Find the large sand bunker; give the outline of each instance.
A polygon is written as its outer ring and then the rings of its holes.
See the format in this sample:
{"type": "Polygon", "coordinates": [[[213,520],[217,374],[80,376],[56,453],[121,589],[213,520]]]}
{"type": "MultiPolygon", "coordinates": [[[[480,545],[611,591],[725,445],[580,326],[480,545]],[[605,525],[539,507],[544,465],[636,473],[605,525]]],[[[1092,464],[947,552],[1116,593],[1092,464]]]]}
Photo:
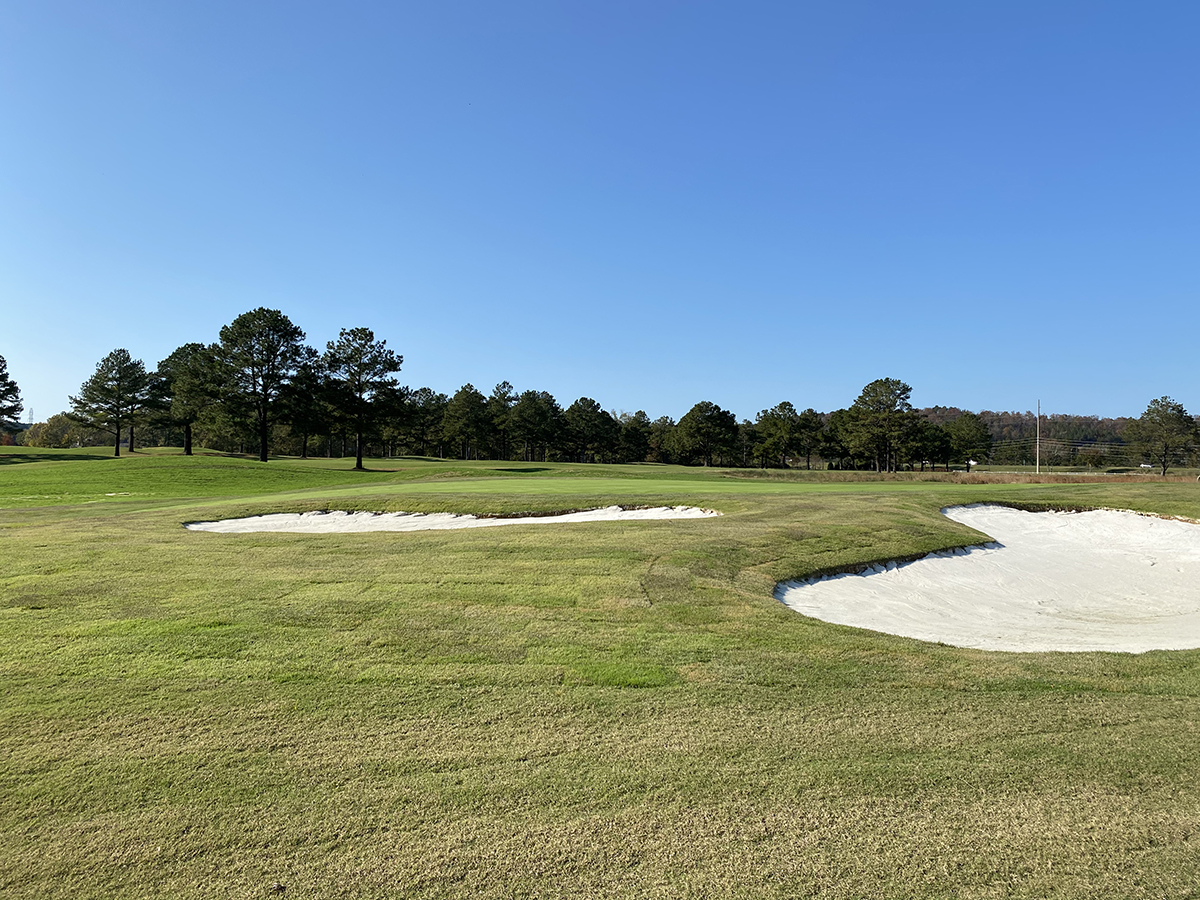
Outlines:
{"type": "Polygon", "coordinates": [[[945,516],[992,536],[996,543],[926,557],[915,562],[874,567],[866,572],[779,585],[776,597],[801,614],[830,622],[963,647],[1007,651],[1106,651],[1138,653],[1154,649],[1190,649],[1200,647],[1200,525],[1118,511],[1071,513],[1031,513],[987,504],[943,509],[945,516]]]}
{"type": "Polygon", "coordinates": [[[471,515],[440,513],[434,514],[350,512],[341,511],[292,514],[274,514],[218,521],[189,523],[185,527],[191,530],[228,533],[277,532],[310,533],[402,532],[490,527],[519,524],[532,525],[610,521],[630,521],[707,518],[720,515],[718,511],[691,507],[660,507],[637,509],[625,509],[619,506],[553,515],[534,515],[518,517],[478,517],[471,515]]]}

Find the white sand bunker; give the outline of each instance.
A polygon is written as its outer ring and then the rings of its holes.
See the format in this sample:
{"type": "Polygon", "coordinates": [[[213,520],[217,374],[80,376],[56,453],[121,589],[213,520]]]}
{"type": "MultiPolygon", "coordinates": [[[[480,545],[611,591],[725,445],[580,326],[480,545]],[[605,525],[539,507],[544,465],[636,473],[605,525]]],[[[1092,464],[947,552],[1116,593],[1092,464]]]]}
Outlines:
{"type": "Polygon", "coordinates": [[[987,504],[943,509],[946,516],[992,536],[998,543],[925,557],[912,563],[877,566],[860,575],[841,575],[779,585],[775,596],[801,614],[831,622],[962,647],[1008,651],[1105,651],[1138,653],[1154,649],[1190,649],[1200,647],[1200,525],[1117,511],[1073,513],[1031,513],[987,504]]]}
{"type": "Polygon", "coordinates": [[[434,514],[349,512],[341,511],[292,514],[275,514],[208,522],[189,523],[185,527],[191,530],[227,533],[274,532],[313,533],[400,532],[491,527],[520,524],[533,525],[610,521],[629,521],[706,518],[722,515],[715,510],[687,507],[660,507],[640,509],[625,509],[619,506],[556,515],[512,517],[477,517],[472,515],[441,513],[434,514]]]}

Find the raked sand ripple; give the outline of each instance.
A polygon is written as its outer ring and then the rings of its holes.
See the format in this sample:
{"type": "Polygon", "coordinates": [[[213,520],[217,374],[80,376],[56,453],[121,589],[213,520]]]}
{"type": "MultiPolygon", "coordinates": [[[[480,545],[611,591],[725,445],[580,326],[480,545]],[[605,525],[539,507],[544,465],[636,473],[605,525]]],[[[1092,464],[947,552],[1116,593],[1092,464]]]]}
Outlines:
{"type": "Polygon", "coordinates": [[[931,555],[915,562],[874,568],[860,575],[841,575],[779,585],[775,596],[795,611],[825,621],[968,648],[1009,651],[1092,651],[1141,652],[1156,649],[1190,649],[1200,647],[1200,525],[1118,511],[1071,513],[1032,513],[997,506],[976,505],[944,509],[944,515],[991,536],[996,542],[967,550],[931,555]]]}
{"type": "Polygon", "coordinates": [[[721,515],[718,511],[691,507],[660,507],[641,509],[623,509],[617,505],[604,508],[557,515],[512,517],[478,517],[471,515],[440,513],[435,514],[350,512],[341,511],[292,514],[283,513],[217,521],[189,523],[185,527],[191,530],[224,533],[278,532],[314,534],[324,533],[402,532],[492,527],[521,524],[534,525],[610,521],[632,521],[705,518],[721,515]]]}

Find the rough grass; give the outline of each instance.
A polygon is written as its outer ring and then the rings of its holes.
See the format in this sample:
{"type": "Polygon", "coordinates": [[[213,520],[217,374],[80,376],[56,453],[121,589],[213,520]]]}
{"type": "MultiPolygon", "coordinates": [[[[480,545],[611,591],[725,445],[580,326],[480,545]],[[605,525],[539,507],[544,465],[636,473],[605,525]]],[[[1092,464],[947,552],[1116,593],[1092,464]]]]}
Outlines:
{"type": "Polygon", "coordinates": [[[348,475],[324,462],[224,465],[201,457],[165,470],[138,459],[31,463],[0,472],[0,629],[0,892],[9,897],[268,897],[277,881],[290,897],[1194,897],[1199,878],[1200,653],[1006,654],[961,650],[806,620],[771,600],[774,582],[819,570],[966,543],[980,536],[937,514],[948,503],[992,500],[1131,508],[1200,518],[1200,485],[801,484],[748,482],[694,469],[562,467],[524,474],[491,471],[499,466],[406,462],[414,471],[348,475]],[[723,509],[719,519],[367,535],[222,535],[185,532],[182,521],[288,508],[442,509],[494,512],[647,502],[693,503],[723,509]],[[72,505],[60,498],[122,483],[131,497],[72,505]],[[58,486],[55,504],[35,507],[20,499],[58,486]]]}

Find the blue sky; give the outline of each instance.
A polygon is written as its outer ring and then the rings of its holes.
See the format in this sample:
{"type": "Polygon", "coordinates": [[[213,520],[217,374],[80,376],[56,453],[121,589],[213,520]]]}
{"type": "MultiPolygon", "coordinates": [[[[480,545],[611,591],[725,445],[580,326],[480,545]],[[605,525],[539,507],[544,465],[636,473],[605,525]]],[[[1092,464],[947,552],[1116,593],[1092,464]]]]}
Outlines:
{"type": "Polygon", "coordinates": [[[38,420],[62,409],[102,356],[120,346],[152,365],[185,341],[214,341],[221,326],[258,305],[282,309],[321,347],[343,327],[368,326],[406,358],[401,380],[451,393],[468,380],[486,392],[498,381],[552,392],[564,405],[585,394],[608,408],[678,416],[705,398],[747,417],[784,399],[825,411],[850,404],[867,381],[894,376],[912,384],[915,404],[1063,412],[1131,416],[1165,393],[1200,413],[1200,5],[1193,3],[713,3],[693,2],[200,3],[0,1],[0,351],[38,420]]]}

